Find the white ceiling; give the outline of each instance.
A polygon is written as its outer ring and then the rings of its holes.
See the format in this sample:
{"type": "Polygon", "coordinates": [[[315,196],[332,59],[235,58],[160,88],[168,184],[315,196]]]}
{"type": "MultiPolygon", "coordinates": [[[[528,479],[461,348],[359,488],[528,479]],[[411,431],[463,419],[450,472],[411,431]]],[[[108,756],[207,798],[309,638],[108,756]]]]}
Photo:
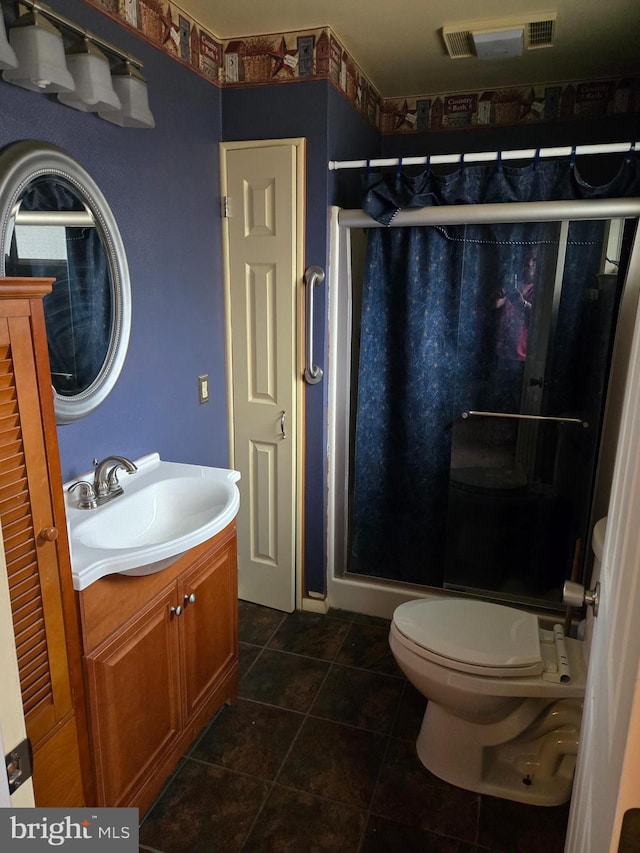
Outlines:
{"type": "Polygon", "coordinates": [[[640,73],[640,0],[178,0],[178,5],[220,39],[330,27],[384,98],[493,89],[511,85],[522,85],[624,76],[640,73]],[[530,51],[520,58],[497,61],[481,61],[476,58],[449,59],[440,32],[444,25],[490,20],[549,11],[557,13],[554,46],[530,51]]]}

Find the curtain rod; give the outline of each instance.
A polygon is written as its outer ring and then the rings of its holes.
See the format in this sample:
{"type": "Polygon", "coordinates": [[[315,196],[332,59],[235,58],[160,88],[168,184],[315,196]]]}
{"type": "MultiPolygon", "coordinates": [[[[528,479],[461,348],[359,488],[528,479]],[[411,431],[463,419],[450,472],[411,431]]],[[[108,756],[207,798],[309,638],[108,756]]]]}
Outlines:
{"type": "Polygon", "coordinates": [[[625,153],[635,150],[635,141],[624,143],[610,143],[586,145],[486,152],[473,152],[465,154],[447,154],[415,157],[370,159],[343,161],[329,161],[328,166],[329,171],[334,170],[384,166],[413,165],[418,165],[430,163],[431,165],[482,162],[486,162],[499,159],[506,160],[514,160],[573,156],[589,154],[589,155],[625,153]]]}

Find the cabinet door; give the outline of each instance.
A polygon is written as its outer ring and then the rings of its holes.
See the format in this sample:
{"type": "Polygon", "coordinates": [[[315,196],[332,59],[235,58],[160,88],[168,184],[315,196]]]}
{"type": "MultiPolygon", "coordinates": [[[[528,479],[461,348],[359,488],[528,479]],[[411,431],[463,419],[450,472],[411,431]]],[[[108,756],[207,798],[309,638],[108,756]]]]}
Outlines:
{"type": "Polygon", "coordinates": [[[183,673],[185,678],[187,719],[193,716],[207,700],[226,669],[231,667],[237,658],[237,585],[235,535],[231,540],[208,551],[184,576],[178,587],[184,611],[180,619],[184,662],[183,673]]]}
{"type": "Polygon", "coordinates": [[[178,630],[172,608],[177,604],[174,589],[160,597],[86,659],[89,686],[91,723],[97,769],[99,805],[108,806],[131,805],[128,798],[143,786],[145,779],[152,776],[157,765],[162,762],[180,734],[182,725],[178,655],[178,630]]]}
{"type": "Polygon", "coordinates": [[[78,689],[80,660],[78,636],[74,635],[76,657],[71,662],[67,653],[71,638],[64,620],[63,581],[71,594],[69,564],[60,562],[63,549],[57,533],[64,537],[65,519],[57,516],[52,499],[50,454],[57,455],[56,435],[45,427],[49,410],[53,418],[53,400],[42,396],[38,371],[45,370],[49,381],[48,361],[38,361],[37,353],[45,343],[41,301],[25,297],[47,293],[52,283],[40,280],[0,280],[0,510],[20,678],[27,733],[33,745],[33,781],[37,806],[79,806],[84,804],[83,782],[69,666],[77,667],[73,682],[78,689]],[[34,323],[42,336],[43,342],[37,340],[34,323]],[[22,289],[24,297],[12,299],[22,289]]]}

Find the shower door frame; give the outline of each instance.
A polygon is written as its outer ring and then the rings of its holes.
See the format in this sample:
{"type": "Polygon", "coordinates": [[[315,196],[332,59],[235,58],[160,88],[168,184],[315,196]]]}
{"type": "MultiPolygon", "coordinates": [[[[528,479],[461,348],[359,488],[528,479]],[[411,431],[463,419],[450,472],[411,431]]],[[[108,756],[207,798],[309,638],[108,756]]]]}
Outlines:
{"type": "MultiPolygon", "coordinates": [[[[389,618],[400,603],[418,597],[435,597],[452,594],[451,590],[423,587],[375,578],[360,578],[346,572],[349,538],[349,512],[351,348],[352,320],[351,243],[350,228],[383,227],[361,210],[348,210],[333,206],[330,211],[328,402],[327,593],[329,606],[389,618]]],[[[537,202],[447,206],[400,211],[390,227],[433,225],[487,224],[521,222],[561,222],[565,221],[640,218],[640,198],[537,202]]],[[[596,520],[607,512],[624,391],[640,287],[640,267],[630,262],[621,297],[600,447],[606,450],[600,452],[593,501],[592,519],[596,520]]],[[[631,250],[631,259],[639,254],[631,250]]],[[[640,238],[637,231],[634,243],[640,238]]]]}

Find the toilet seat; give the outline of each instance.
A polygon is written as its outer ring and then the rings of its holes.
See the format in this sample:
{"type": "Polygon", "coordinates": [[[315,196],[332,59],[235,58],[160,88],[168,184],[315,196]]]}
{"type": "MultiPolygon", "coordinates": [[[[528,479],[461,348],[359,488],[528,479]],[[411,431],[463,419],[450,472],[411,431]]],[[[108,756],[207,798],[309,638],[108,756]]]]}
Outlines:
{"type": "Polygon", "coordinates": [[[544,665],[541,651],[538,618],[533,614],[489,602],[458,598],[417,599],[400,605],[394,613],[392,624],[403,643],[424,658],[454,670],[485,676],[524,677],[539,676],[543,671],[544,665]]]}

